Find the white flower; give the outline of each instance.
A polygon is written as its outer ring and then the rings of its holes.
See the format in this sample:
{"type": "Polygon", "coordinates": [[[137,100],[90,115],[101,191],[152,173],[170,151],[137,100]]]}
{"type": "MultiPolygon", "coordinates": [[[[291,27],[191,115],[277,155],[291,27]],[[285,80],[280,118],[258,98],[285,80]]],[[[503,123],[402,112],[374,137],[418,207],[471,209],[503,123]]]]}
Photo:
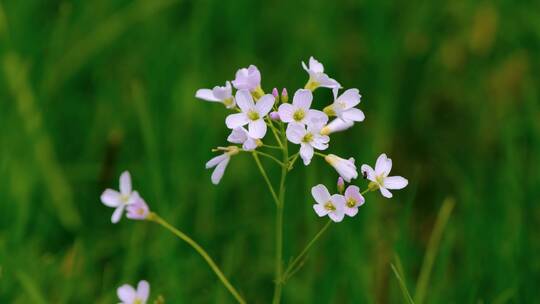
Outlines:
{"type": "Polygon", "coordinates": [[[237,113],[229,115],[226,119],[227,128],[234,129],[248,124],[249,135],[254,138],[258,139],[263,138],[267,130],[267,126],[263,118],[270,112],[275,101],[275,98],[270,94],[263,95],[255,104],[252,95],[246,90],[243,89],[236,92],[236,101],[242,113],[237,113]]]}
{"type": "Polygon", "coordinates": [[[354,121],[344,120],[340,118],[337,118],[333,120],[328,124],[321,129],[321,134],[325,135],[329,135],[329,134],[346,130],[350,128],[354,125],[354,121]]]}
{"type": "Polygon", "coordinates": [[[358,174],[354,162],[355,162],[354,158],[344,159],[333,154],[330,154],[325,157],[325,159],[338,173],[346,182],[350,182],[352,178],[353,179],[357,178],[358,174]]]}
{"type": "Polygon", "coordinates": [[[224,87],[216,86],[212,89],[201,89],[197,90],[195,97],[206,101],[223,103],[226,107],[230,109],[235,107],[235,101],[232,95],[232,89],[231,84],[228,80],[224,87]]]}
{"type": "Polygon", "coordinates": [[[128,171],[124,171],[121,175],[119,180],[119,184],[120,192],[112,189],[106,189],[102,194],[100,198],[103,204],[109,207],[116,208],[112,215],[111,220],[112,223],[117,223],[120,219],[126,206],[132,204],[141,198],[140,197],[137,191],[132,191],[132,186],[131,179],[130,175],[128,171]]]}
{"type": "Polygon", "coordinates": [[[150,291],[150,287],[148,282],[144,280],[139,282],[136,291],[130,284],[125,284],[118,288],[117,291],[118,298],[122,301],[120,304],[145,304],[147,303],[150,291]]]}
{"type": "Polygon", "coordinates": [[[336,88],[341,88],[341,85],[335,80],[331,78],[326,74],[324,72],[324,66],[314,58],[310,56],[309,63],[309,68],[303,61],[302,64],[303,68],[308,72],[310,78],[306,85],[306,89],[314,90],[319,87],[324,87],[333,89],[336,88]]]}
{"type": "Polygon", "coordinates": [[[358,207],[359,207],[365,203],[365,200],[360,191],[359,187],[354,185],[349,185],[345,191],[344,195],[345,199],[344,213],[350,217],[354,217],[358,212],[358,207]]]}
{"type": "Polygon", "coordinates": [[[387,189],[402,189],[407,186],[408,180],[400,176],[388,176],[391,170],[392,166],[392,160],[390,159],[383,152],[378,158],[375,166],[375,170],[370,166],[365,164],[361,166],[361,170],[364,175],[371,181],[370,188],[376,189],[378,188],[383,196],[387,198],[392,198],[392,193],[387,189]]]}
{"type": "Polygon", "coordinates": [[[243,90],[256,91],[260,86],[261,79],[261,75],[257,67],[251,64],[248,68],[243,68],[239,69],[236,73],[236,78],[232,82],[235,88],[239,90],[243,90]]]}
{"type": "Polygon", "coordinates": [[[320,111],[311,109],[310,108],[313,98],[313,93],[309,90],[304,89],[300,89],[295,92],[293,99],[292,104],[286,103],[280,104],[278,111],[280,119],[284,122],[289,123],[293,122],[303,124],[316,123],[320,123],[325,124],[328,120],[327,115],[320,111]]]}
{"type": "Polygon", "coordinates": [[[328,148],[328,143],[330,139],[328,136],[320,134],[321,126],[323,125],[317,124],[311,124],[307,126],[300,124],[296,123],[290,123],[287,128],[286,135],[289,141],[295,144],[300,144],[300,156],[302,157],[303,161],[306,166],[310,163],[314,153],[314,149],[320,150],[324,150],[328,148]]]}
{"type": "Polygon", "coordinates": [[[233,129],[231,133],[228,137],[227,140],[232,143],[238,144],[242,144],[243,146],[242,145],[243,150],[247,151],[251,151],[257,148],[257,139],[254,138],[250,136],[248,131],[243,127],[239,127],[234,129],[233,129]]]}
{"type": "Polygon", "coordinates": [[[235,146],[231,146],[226,148],[220,148],[226,151],[221,155],[219,155],[213,158],[206,163],[205,167],[208,169],[215,167],[215,168],[211,176],[211,180],[214,185],[218,185],[223,176],[231,157],[239,152],[239,148],[235,146]]]}
{"type": "Polygon", "coordinates": [[[328,190],[324,185],[320,184],[313,187],[311,192],[313,197],[317,203],[313,205],[313,208],[319,217],[322,217],[328,215],[332,221],[336,222],[340,222],[344,219],[345,199],[342,195],[337,194],[331,195],[328,190]]]}
{"type": "Polygon", "coordinates": [[[345,123],[349,121],[363,121],[365,117],[364,113],[359,109],[354,107],[360,103],[361,96],[359,93],[358,89],[349,89],[344,92],[338,97],[338,89],[333,89],[334,101],[332,105],[325,107],[324,112],[330,116],[336,116],[344,121],[345,123]]]}

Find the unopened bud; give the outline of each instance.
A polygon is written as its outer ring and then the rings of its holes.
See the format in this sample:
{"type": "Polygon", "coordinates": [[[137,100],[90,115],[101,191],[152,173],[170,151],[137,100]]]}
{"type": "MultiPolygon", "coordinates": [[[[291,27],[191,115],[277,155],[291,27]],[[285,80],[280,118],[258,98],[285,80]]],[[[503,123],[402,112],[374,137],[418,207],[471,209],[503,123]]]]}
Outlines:
{"type": "Polygon", "coordinates": [[[283,88],[281,95],[281,100],[283,103],[287,103],[289,99],[288,97],[288,93],[286,88],[283,88]]]}
{"type": "Polygon", "coordinates": [[[277,88],[273,88],[272,93],[272,94],[275,98],[275,102],[279,102],[279,93],[277,88]]]}
{"type": "Polygon", "coordinates": [[[345,184],[344,179],[340,176],[339,178],[338,176],[337,184],[337,188],[339,193],[342,194],[343,194],[345,188],[345,184]]]}
{"type": "Polygon", "coordinates": [[[271,119],[275,121],[281,120],[280,119],[280,117],[278,112],[274,111],[269,114],[270,119],[271,119]]]}

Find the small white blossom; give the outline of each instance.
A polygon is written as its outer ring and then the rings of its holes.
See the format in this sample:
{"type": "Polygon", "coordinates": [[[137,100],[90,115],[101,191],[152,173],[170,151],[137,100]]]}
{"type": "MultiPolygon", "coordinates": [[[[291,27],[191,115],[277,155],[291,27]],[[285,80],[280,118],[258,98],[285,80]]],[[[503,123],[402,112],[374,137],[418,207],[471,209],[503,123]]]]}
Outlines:
{"type": "Polygon", "coordinates": [[[344,217],[345,204],[346,204],[344,196],[338,194],[330,195],[328,189],[324,185],[320,184],[313,187],[312,190],[312,195],[316,202],[313,206],[313,208],[319,217],[322,217],[328,215],[332,221],[337,222],[341,222],[344,217]]]}
{"type": "Polygon", "coordinates": [[[330,116],[336,116],[341,119],[346,123],[350,121],[357,121],[359,122],[364,120],[365,116],[363,112],[354,106],[359,105],[361,98],[358,89],[349,89],[344,92],[338,97],[338,89],[333,89],[334,101],[332,105],[325,107],[324,112],[330,116]]]}
{"type": "Polygon", "coordinates": [[[239,148],[235,146],[231,146],[226,148],[220,148],[225,151],[222,155],[217,156],[208,161],[205,165],[206,169],[215,168],[211,176],[211,180],[214,185],[218,185],[223,176],[231,157],[239,152],[239,148]]]}
{"type": "Polygon", "coordinates": [[[286,132],[287,139],[291,142],[295,144],[300,144],[300,155],[302,158],[305,165],[309,165],[314,154],[314,149],[320,150],[324,150],[328,148],[328,143],[330,139],[328,136],[320,134],[321,126],[320,124],[311,124],[307,126],[301,124],[295,123],[289,123],[286,132]]]}
{"type": "Polygon", "coordinates": [[[349,216],[354,217],[358,212],[358,208],[365,203],[365,200],[360,191],[359,187],[354,185],[349,185],[345,191],[344,195],[346,204],[345,202],[344,213],[349,216]]]}
{"type": "Polygon", "coordinates": [[[400,176],[388,176],[391,170],[392,166],[392,160],[386,156],[383,152],[378,158],[375,165],[375,169],[366,164],[362,165],[361,168],[362,173],[366,175],[367,179],[371,181],[374,186],[370,185],[370,188],[379,189],[382,195],[387,198],[392,198],[392,193],[387,189],[394,190],[402,189],[408,185],[408,180],[400,176]]]}
{"type": "Polygon", "coordinates": [[[212,89],[201,89],[197,90],[195,97],[206,101],[223,103],[226,107],[230,109],[235,107],[235,101],[232,95],[232,89],[231,84],[228,80],[224,87],[216,86],[212,89]]]}
{"type": "Polygon", "coordinates": [[[319,87],[324,87],[333,89],[336,88],[336,89],[341,88],[341,85],[335,80],[331,78],[326,74],[324,72],[324,66],[318,61],[314,58],[310,56],[309,62],[309,66],[302,62],[303,69],[307,71],[309,75],[309,80],[307,85],[306,83],[306,89],[314,90],[319,87]]]}
{"type": "Polygon", "coordinates": [[[136,291],[130,284],[125,284],[117,289],[117,295],[121,302],[120,304],[146,304],[148,300],[150,291],[150,287],[148,282],[144,280],[139,282],[136,291]]]}
{"type": "Polygon", "coordinates": [[[244,90],[255,91],[260,89],[261,75],[258,69],[255,65],[251,65],[247,68],[242,68],[237,71],[235,76],[237,77],[232,82],[232,83],[236,89],[240,90],[244,90]]]}
{"type": "Polygon", "coordinates": [[[248,124],[249,135],[254,138],[258,139],[263,138],[267,130],[267,126],[263,118],[271,111],[273,104],[274,106],[275,99],[270,93],[263,96],[255,103],[251,94],[247,90],[243,89],[236,92],[236,102],[242,112],[229,115],[226,119],[226,124],[229,129],[234,129],[248,124]]]}
{"type": "Polygon", "coordinates": [[[254,138],[250,136],[248,131],[243,127],[239,127],[234,129],[233,129],[231,133],[228,137],[227,140],[232,143],[238,144],[242,144],[243,146],[242,145],[243,150],[247,151],[251,151],[257,148],[257,139],[254,138]]]}
{"type": "Polygon", "coordinates": [[[130,175],[128,171],[124,171],[121,175],[119,180],[119,184],[120,192],[112,189],[107,189],[102,193],[101,198],[102,203],[106,206],[116,208],[112,215],[111,220],[112,223],[117,223],[120,219],[126,207],[127,206],[134,203],[140,199],[140,197],[137,191],[132,191],[132,186],[131,179],[130,175]]]}
{"type": "Polygon", "coordinates": [[[325,159],[338,173],[345,181],[349,183],[353,179],[358,178],[358,173],[355,164],[354,158],[344,159],[333,154],[330,154],[325,157],[325,159]]]}
{"type": "Polygon", "coordinates": [[[321,111],[312,109],[310,109],[312,103],[313,97],[313,93],[309,90],[304,89],[300,89],[295,92],[293,99],[292,104],[284,103],[280,105],[278,111],[280,119],[284,122],[289,123],[293,122],[301,124],[318,123],[326,123],[328,119],[327,115],[321,111]]]}
{"type": "Polygon", "coordinates": [[[342,131],[346,130],[350,128],[354,125],[354,121],[344,120],[340,118],[337,118],[333,120],[328,124],[321,129],[321,134],[326,135],[332,134],[333,133],[342,131]]]}

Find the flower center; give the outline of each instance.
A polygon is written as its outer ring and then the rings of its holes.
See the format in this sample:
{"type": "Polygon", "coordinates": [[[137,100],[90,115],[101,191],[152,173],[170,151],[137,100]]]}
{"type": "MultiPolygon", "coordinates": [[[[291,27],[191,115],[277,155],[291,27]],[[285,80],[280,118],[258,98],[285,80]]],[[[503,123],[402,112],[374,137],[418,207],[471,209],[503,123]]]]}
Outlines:
{"type": "Polygon", "coordinates": [[[233,98],[228,98],[223,100],[223,104],[228,107],[229,105],[230,107],[233,103],[233,98]]]}
{"type": "Polygon", "coordinates": [[[141,216],[144,215],[145,211],[144,208],[138,208],[136,212],[137,214],[141,216]]]}
{"type": "Polygon", "coordinates": [[[329,116],[336,116],[336,113],[332,105],[328,106],[323,109],[323,112],[329,116]]]}
{"type": "Polygon", "coordinates": [[[143,301],[138,298],[136,298],[133,303],[134,304],[143,304],[143,301]]]}
{"type": "Polygon", "coordinates": [[[352,198],[348,198],[346,204],[349,208],[351,208],[355,207],[357,202],[356,201],[356,200],[352,198]]]}
{"type": "Polygon", "coordinates": [[[334,205],[331,201],[328,201],[324,206],[325,209],[329,211],[335,211],[336,209],[334,205]]]}
{"type": "Polygon", "coordinates": [[[302,139],[302,142],[306,143],[310,143],[313,139],[313,134],[311,132],[307,132],[309,133],[306,133],[302,139]]]}
{"type": "Polygon", "coordinates": [[[120,197],[121,202],[125,204],[128,203],[130,197],[131,196],[122,194],[120,197]]]}
{"type": "Polygon", "coordinates": [[[343,111],[346,107],[346,103],[342,101],[338,101],[337,104],[343,111]]]}
{"type": "Polygon", "coordinates": [[[247,113],[248,118],[253,121],[258,120],[260,117],[258,112],[251,110],[247,113]]]}
{"type": "Polygon", "coordinates": [[[382,174],[377,176],[376,177],[376,181],[379,185],[383,185],[384,184],[384,180],[385,178],[384,174],[382,174]]]}
{"type": "Polygon", "coordinates": [[[304,119],[305,115],[305,113],[303,109],[298,109],[298,110],[294,112],[293,117],[294,120],[296,121],[300,121],[304,119]]]}

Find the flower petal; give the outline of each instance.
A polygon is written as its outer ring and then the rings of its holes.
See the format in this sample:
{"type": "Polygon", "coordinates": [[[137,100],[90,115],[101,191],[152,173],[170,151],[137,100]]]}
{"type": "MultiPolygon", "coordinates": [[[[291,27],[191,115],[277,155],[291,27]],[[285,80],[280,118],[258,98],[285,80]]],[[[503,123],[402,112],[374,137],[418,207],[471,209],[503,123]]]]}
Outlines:
{"type": "Polygon", "coordinates": [[[116,208],[112,215],[111,220],[112,223],[114,224],[118,223],[121,218],[122,215],[125,207],[125,205],[120,205],[120,206],[116,208]]]}
{"type": "Polygon", "coordinates": [[[230,143],[243,144],[248,138],[248,133],[246,129],[242,127],[238,127],[238,128],[233,129],[230,135],[228,136],[227,141],[232,142],[230,143]]]}
{"type": "Polygon", "coordinates": [[[324,204],[329,201],[331,197],[329,191],[324,185],[320,184],[315,186],[313,186],[311,191],[312,195],[316,202],[320,204],[324,204]]]}
{"type": "Polygon", "coordinates": [[[220,102],[221,101],[220,99],[215,97],[213,91],[214,90],[206,89],[200,89],[196,91],[196,93],[195,97],[206,101],[216,102],[220,102]]]}
{"type": "Polygon", "coordinates": [[[116,207],[120,205],[121,203],[121,197],[120,199],[121,194],[119,192],[112,189],[106,189],[102,194],[100,198],[103,204],[109,207],[116,207]]]}
{"type": "Polygon", "coordinates": [[[359,209],[357,208],[359,207],[348,208],[350,207],[345,207],[344,212],[347,216],[352,217],[353,217],[357,214],[359,209]]]}
{"type": "Polygon", "coordinates": [[[267,115],[269,113],[273,106],[275,102],[275,97],[271,94],[266,94],[259,99],[255,105],[255,107],[260,116],[263,117],[267,115]]]}
{"type": "Polygon", "coordinates": [[[254,121],[250,121],[248,127],[249,132],[249,136],[256,139],[260,139],[264,137],[267,131],[267,126],[263,119],[259,119],[254,121]]]}
{"type": "Polygon", "coordinates": [[[220,184],[219,183],[223,176],[226,168],[230,159],[230,156],[226,155],[226,158],[221,162],[217,165],[213,172],[211,176],[211,180],[214,185],[220,184]]]}
{"type": "Polygon", "coordinates": [[[284,122],[289,123],[293,121],[293,114],[295,110],[295,107],[292,105],[288,103],[284,103],[279,106],[278,111],[280,119],[284,122]]]}
{"type": "Polygon", "coordinates": [[[255,106],[251,93],[247,90],[243,89],[245,90],[240,90],[236,92],[236,100],[237,104],[241,110],[243,112],[247,112],[255,106]]]}
{"type": "Polygon", "coordinates": [[[375,181],[376,179],[375,173],[374,169],[370,166],[366,164],[365,164],[361,166],[361,171],[363,175],[365,174],[367,179],[371,181],[375,181]]]}
{"type": "Polygon", "coordinates": [[[316,73],[323,73],[324,71],[324,66],[312,56],[311,56],[309,60],[309,70],[310,70],[316,73]]]}
{"type": "Polygon", "coordinates": [[[242,148],[246,151],[251,151],[256,149],[257,148],[257,144],[256,140],[252,138],[248,138],[243,144],[243,146],[242,148]]]}
{"type": "Polygon", "coordinates": [[[379,188],[382,195],[387,198],[392,198],[393,196],[391,192],[385,188],[380,186],[379,188]]]}
{"type": "Polygon", "coordinates": [[[138,299],[144,302],[146,302],[148,299],[150,291],[150,287],[148,282],[144,280],[143,280],[139,282],[137,287],[137,291],[136,291],[138,299]]]}
{"type": "Polygon", "coordinates": [[[375,172],[377,176],[378,175],[384,174],[386,177],[390,171],[392,167],[392,163],[391,159],[388,158],[386,154],[382,153],[378,158],[376,162],[375,168],[375,172]]]}
{"type": "Polygon", "coordinates": [[[226,153],[216,156],[207,162],[205,166],[207,170],[208,169],[214,167],[220,163],[224,160],[229,157],[226,153]]]}
{"type": "Polygon", "coordinates": [[[121,174],[120,179],[120,193],[124,195],[128,195],[131,194],[132,190],[131,177],[129,172],[127,171],[125,171],[121,174]]]}
{"type": "Polygon", "coordinates": [[[344,92],[338,97],[337,101],[345,104],[345,109],[349,109],[354,107],[361,102],[360,101],[361,96],[358,89],[352,88],[354,89],[349,89],[344,92]]]}
{"type": "Polygon", "coordinates": [[[306,133],[305,127],[303,125],[296,123],[289,123],[287,127],[286,132],[287,139],[291,142],[295,144],[299,144],[302,140],[306,133]]]}
{"type": "Polygon", "coordinates": [[[330,211],[325,208],[323,204],[314,204],[313,207],[314,210],[319,217],[323,217],[327,215],[330,211]]]}
{"type": "Polygon", "coordinates": [[[341,210],[336,210],[328,214],[331,220],[337,223],[342,221],[344,217],[344,211],[343,209],[341,210]]]}
{"type": "Polygon", "coordinates": [[[318,128],[321,128],[327,123],[329,118],[328,117],[324,112],[317,110],[309,110],[306,118],[308,126],[309,125],[316,125],[320,127],[318,128]]]}
{"type": "Polygon", "coordinates": [[[226,120],[226,124],[229,129],[232,129],[246,125],[249,121],[249,119],[245,113],[234,113],[236,114],[231,114],[227,116],[226,120]]]}
{"type": "Polygon", "coordinates": [[[131,286],[127,284],[123,285],[117,289],[117,295],[120,300],[125,303],[132,303],[134,302],[136,297],[136,293],[135,289],[131,286]]]}
{"type": "Polygon", "coordinates": [[[357,121],[359,122],[364,121],[365,117],[364,113],[359,109],[356,108],[352,108],[342,112],[341,117],[345,121],[357,121]]]}
{"type": "Polygon", "coordinates": [[[307,111],[310,107],[313,99],[313,95],[311,91],[312,90],[300,89],[296,91],[294,95],[292,104],[296,107],[301,108],[307,111]]]}
{"type": "Polygon", "coordinates": [[[301,142],[300,155],[303,160],[305,166],[309,165],[314,154],[314,151],[312,146],[308,144],[302,143],[301,142]]]}
{"type": "Polygon", "coordinates": [[[384,187],[388,189],[402,189],[406,187],[408,183],[408,180],[400,176],[393,176],[389,177],[384,178],[384,187]]]}

